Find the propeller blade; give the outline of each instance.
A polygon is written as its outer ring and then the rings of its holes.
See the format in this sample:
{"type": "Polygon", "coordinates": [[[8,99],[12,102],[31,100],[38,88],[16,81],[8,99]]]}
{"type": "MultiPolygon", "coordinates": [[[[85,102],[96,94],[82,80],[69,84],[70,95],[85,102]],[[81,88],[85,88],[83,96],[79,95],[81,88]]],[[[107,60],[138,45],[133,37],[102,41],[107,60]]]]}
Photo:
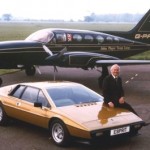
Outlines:
{"type": "Polygon", "coordinates": [[[39,68],[39,66],[35,66],[36,68],[36,69],[40,75],[42,74],[39,68]]]}
{"type": "Polygon", "coordinates": [[[54,82],[56,79],[56,72],[58,72],[57,68],[58,67],[54,66],[54,82]]]}
{"type": "Polygon", "coordinates": [[[53,56],[53,53],[52,52],[47,46],[43,45],[43,48],[45,51],[47,53],[51,56],[53,56]]]}
{"type": "Polygon", "coordinates": [[[54,72],[58,72],[57,68],[58,67],[54,66],[54,72]]]}
{"type": "Polygon", "coordinates": [[[67,48],[66,47],[62,49],[57,55],[57,57],[61,57],[66,51],[67,53],[67,48]]]}
{"type": "MultiPolygon", "coordinates": [[[[59,59],[67,50],[66,46],[65,48],[64,48],[59,52],[57,54],[51,55],[46,58],[46,60],[50,61],[54,61],[59,59]]],[[[46,50],[47,52],[47,47],[46,50]]]]}

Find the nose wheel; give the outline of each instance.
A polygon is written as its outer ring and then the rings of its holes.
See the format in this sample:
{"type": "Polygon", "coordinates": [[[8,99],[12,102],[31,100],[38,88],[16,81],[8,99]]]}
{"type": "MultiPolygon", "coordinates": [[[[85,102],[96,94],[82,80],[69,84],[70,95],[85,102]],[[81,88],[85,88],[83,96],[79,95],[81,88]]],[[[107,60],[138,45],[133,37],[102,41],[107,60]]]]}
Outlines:
{"type": "Polygon", "coordinates": [[[28,66],[25,68],[25,72],[27,76],[34,76],[36,71],[35,67],[33,66],[28,66]]]}

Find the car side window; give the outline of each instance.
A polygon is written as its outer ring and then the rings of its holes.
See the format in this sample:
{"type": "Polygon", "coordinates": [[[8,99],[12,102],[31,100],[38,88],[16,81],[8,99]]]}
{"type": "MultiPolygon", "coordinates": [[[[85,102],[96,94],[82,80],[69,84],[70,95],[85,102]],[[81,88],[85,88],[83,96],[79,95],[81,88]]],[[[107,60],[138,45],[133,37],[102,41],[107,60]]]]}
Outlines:
{"type": "Polygon", "coordinates": [[[22,95],[21,99],[25,100],[32,103],[37,102],[38,92],[39,94],[39,89],[31,87],[27,87],[22,95]]]}
{"type": "Polygon", "coordinates": [[[16,98],[20,98],[21,94],[22,94],[24,89],[25,89],[25,86],[21,85],[19,87],[18,85],[15,89],[15,91],[14,91],[9,95],[16,97],[16,98]]]}
{"type": "Polygon", "coordinates": [[[40,91],[38,95],[38,102],[42,103],[42,106],[49,107],[50,107],[50,105],[48,101],[41,90],[40,91]]]}

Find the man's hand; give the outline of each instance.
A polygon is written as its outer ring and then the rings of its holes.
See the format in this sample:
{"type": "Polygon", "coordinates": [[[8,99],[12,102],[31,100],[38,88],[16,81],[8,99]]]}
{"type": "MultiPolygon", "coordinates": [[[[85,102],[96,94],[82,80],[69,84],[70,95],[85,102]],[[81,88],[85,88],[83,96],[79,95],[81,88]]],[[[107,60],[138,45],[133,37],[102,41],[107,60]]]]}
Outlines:
{"type": "Polygon", "coordinates": [[[122,97],[119,99],[119,103],[122,104],[125,102],[124,97],[122,97]]]}
{"type": "Polygon", "coordinates": [[[109,107],[114,108],[114,104],[111,102],[108,103],[109,107]]]}

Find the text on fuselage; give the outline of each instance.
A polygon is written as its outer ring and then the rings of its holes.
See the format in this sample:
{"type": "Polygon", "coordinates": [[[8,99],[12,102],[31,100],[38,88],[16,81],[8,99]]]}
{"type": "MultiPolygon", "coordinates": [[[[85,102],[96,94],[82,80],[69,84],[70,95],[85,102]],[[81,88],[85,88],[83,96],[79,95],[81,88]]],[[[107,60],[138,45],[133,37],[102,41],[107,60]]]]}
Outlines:
{"type": "Polygon", "coordinates": [[[130,47],[128,46],[101,46],[100,50],[106,51],[107,50],[113,51],[118,50],[130,50],[130,47]]]}
{"type": "Polygon", "coordinates": [[[150,34],[135,34],[135,39],[150,39],[150,34]]]}

